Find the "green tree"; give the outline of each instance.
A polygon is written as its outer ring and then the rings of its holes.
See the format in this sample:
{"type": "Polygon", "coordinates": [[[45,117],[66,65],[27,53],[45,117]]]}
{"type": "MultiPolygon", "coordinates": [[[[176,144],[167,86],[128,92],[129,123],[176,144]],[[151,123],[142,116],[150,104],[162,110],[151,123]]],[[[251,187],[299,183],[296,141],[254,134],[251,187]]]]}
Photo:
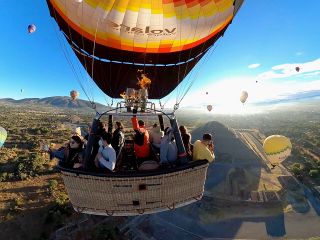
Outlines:
{"type": "Polygon", "coordinates": [[[313,169],[309,171],[309,176],[313,178],[317,178],[319,175],[319,170],[315,169],[313,169]]]}

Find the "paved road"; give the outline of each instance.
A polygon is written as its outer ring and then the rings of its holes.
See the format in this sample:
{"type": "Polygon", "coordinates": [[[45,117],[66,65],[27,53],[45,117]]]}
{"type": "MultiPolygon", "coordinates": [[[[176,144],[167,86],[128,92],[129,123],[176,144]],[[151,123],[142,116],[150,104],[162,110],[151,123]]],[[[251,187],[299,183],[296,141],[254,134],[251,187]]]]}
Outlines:
{"type": "MultiPolygon", "coordinates": [[[[320,203],[319,199],[315,198],[307,187],[302,186],[309,206],[304,213],[294,212],[284,213],[280,204],[275,214],[267,217],[257,209],[255,213],[255,217],[247,217],[240,211],[237,218],[227,220],[213,221],[219,209],[213,207],[211,203],[206,200],[172,211],[164,212],[147,216],[140,216],[135,221],[138,225],[133,226],[136,229],[142,229],[139,225],[149,226],[142,231],[148,231],[148,235],[160,240],[181,239],[187,240],[206,239],[275,239],[273,238],[281,239],[285,238],[294,239],[303,239],[320,236],[320,203]],[[209,218],[212,213],[212,219],[209,218]]],[[[223,181],[225,181],[225,177],[230,168],[238,166],[246,167],[247,165],[232,161],[233,162],[228,164],[222,163],[215,163],[209,167],[207,183],[205,187],[207,190],[213,188],[223,181]]],[[[261,155],[263,151],[261,143],[248,132],[242,132],[237,136],[244,142],[260,157],[264,159],[258,165],[267,169],[265,156],[261,155]]],[[[237,211],[232,207],[223,209],[223,211],[237,211]]],[[[291,175],[286,169],[282,169],[283,175],[291,175]]],[[[243,206],[242,212],[253,211],[243,206]]]]}

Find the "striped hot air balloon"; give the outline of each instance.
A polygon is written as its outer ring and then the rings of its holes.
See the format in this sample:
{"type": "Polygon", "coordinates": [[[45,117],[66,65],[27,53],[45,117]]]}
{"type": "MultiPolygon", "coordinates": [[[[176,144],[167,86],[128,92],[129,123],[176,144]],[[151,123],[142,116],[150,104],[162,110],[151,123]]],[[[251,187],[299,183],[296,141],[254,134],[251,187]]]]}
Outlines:
{"type": "Polygon", "coordinates": [[[168,95],[188,74],[218,39],[222,36],[232,21],[244,0],[202,0],[192,1],[170,0],[146,0],[142,1],[128,0],[83,0],[79,5],[79,1],[47,0],[51,15],[55,20],[77,56],[97,85],[109,96],[118,98],[128,88],[136,88],[136,72],[142,68],[152,82],[148,90],[149,98],[158,99],[168,95]]]}
{"type": "Polygon", "coordinates": [[[271,135],[264,140],[263,147],[268,159],[272,165],[276,166],[278,165],[288,157],[291,153],[292,145],[290,139],[284,136],[280,135],[271,135]]]}

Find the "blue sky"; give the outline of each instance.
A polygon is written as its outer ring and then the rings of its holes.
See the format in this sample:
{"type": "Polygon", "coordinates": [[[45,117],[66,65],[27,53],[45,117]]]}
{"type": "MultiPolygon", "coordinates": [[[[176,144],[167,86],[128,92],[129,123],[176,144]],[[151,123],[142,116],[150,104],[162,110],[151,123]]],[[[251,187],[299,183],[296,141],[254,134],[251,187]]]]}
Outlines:
{"type": "MultiPolygon", "coordinates": [[[[246,90],[249,94],[248,103],[252,103],[286,97],[301,92],[320,90],[320,30],[319,26],[320,18],[320,0],[301,1],[295,0],[246,0],[240,11],[223,37],[218,42],[215,49],[207,60],[200,63],[195,71],[199,71],[195,83],[182,103],[186,106],[211,104],[224,107],[233,105],[238,100],[241,90],[246,90]],[[300,66],[300,72],[295,71],[296,66],[300,66]]],[[[67,96],[72,88],[79,90],[81,98],[86,99],[64,55],[58,40],[62,34],[57,35],[57,25],[50,16],[45,0],[35,0],[31,1],[23,0],[16,1],[0,0],[0,19],[2,23],[1,31],[0,46],[2,56],[0,60],[0,98],[10,97],[15,99],[35,97],[62,96],[67,96]],[[37,31],[33,34],[27,34],[27,26],[33,23],[37,26],[37,31]]],[[[96,101],[106,104],[106,99],[103,93],[89,81],[84,81],[84,85],[89,93],[96,101]]],[[[164,99],[170,103],[176,99],[174,92],[173,97],[164,99]]],[[[77,63],[76,58],[71,54],[72,62],[77,63]]],[[[181,92],[188,81],[179,88],[181,92]]]]}

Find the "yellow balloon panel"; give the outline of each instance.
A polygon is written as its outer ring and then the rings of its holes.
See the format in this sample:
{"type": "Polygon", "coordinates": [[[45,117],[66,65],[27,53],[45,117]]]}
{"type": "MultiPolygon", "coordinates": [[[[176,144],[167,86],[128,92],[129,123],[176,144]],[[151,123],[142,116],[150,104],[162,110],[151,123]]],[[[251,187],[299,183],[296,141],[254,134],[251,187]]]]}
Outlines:
{"type": "Polygon", "coordinates": [[[274,154],[266,154],[270,163],[274,165],[278,165],[282,162],[289,156],[290,156],[291,152],[291,148],[287,148],[287,149],[281,152],[274,154]]]}
{"type": "Polygon", "coordinates": [[[83,0],[82,2],[61,0],[49,0],[59,15],[76,31],[87,38],[102,45],[122,50],[133,49],[138,52],[162,53],[179,51],[189,49],[199,45],[220,32],[223,28],[229,24],[234,16],[234,0],[226,0],[214,1],[202,0],[192,1],[170,0],[145,0],[141,1],[133,0],[119,0],[115,1],[105,0],[83,0]]]}
{"type": "Polygon", "coordinates": [[[268,137],[264,140],[263,146],[264,150],[268,158],[271,163],[276,165],[280,163],[286,159],[291,153],[292,145],[289,138],[286,137],[281,135],[272,135],[268,137]]]}

